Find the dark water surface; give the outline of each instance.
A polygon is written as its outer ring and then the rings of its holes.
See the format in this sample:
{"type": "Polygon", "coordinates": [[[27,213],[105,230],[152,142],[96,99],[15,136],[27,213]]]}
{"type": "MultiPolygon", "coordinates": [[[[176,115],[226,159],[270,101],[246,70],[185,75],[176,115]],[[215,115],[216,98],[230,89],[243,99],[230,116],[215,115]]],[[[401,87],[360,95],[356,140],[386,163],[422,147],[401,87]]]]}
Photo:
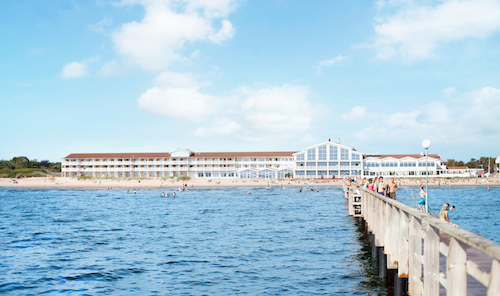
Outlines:
{"type": "Polygon", "coordinates": [[[385,295],[385,288],[380,284],[367,242],[347,212],[340,187],[328,187],[316,192],[305,191],[300,193],[294,188],[238,188],[196,189],[168,198],[161,198],[161,190],[142,190],[135,194],[126,194],[125,190],[93,190],[0,188],[0,294],[15,295],[61,294],[66,295],[267,295],[385,295]],[[251,189],[252,195],[244,194],[251,189]]]}

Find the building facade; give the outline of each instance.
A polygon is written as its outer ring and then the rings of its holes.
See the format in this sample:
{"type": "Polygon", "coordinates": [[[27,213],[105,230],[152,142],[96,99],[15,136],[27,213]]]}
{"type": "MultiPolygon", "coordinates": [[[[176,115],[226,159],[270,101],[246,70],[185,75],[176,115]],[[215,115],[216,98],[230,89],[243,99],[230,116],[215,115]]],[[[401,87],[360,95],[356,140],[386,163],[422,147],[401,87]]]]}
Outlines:
{"type": "Polygon", "coordinates": [[[370,177],[381,176],[406,177],[419,177],[427,175],[438,177],[472,177],[482,174],[480,170],[465,167],[455,168],[448,168],[443,164],[439,155],[435,154],[428,155],[427,161],[425,156],[416,154],[390,155],[363,154],[350,147],[329,141],[305,148],[301,151],[285,152],[196,152],[185,149],[181,149],[168,153],[101,153],[71,154],[65,157],[61,165],[63,177],[91,176],[96,177],[173,177],[188,176],[192,178],[267,178],[271,179],[291,177],[296,178],[342,178],[346,176],[370,177]]]}

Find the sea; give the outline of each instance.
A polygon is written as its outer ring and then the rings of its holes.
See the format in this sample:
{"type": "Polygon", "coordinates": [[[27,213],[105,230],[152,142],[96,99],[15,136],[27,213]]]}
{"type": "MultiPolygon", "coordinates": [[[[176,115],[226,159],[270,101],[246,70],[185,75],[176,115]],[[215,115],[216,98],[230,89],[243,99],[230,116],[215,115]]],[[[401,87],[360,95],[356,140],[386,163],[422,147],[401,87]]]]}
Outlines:
{"type": "MultiPolygon", "coordinates": [[[[126,189],[101,190],[0,188],[0,294],[5,295],[334,295],[387,295],[386,287],[380,280],[367,238],[355,220],[348,215],[341,187],[318,187],[320,192],[289,187],[192,188],[172,198],[172,189],[131,189],[129,194],[126,189]],[[161,197],[162,192],[169,193],[169,197],[161,197]]],[[[478,233],[495,242],[500,243],[500,216],[496,213],[500,207],[500,188],[471,187],[429,188],[430,207],[438,212],[444,201],[456,206],[456,210],[450,212],[450,219],[461,227],[478,233]]],[[[418,195],[417,188],[405,187],[398,190],[398,199],[412,206],[418,195]]]]}

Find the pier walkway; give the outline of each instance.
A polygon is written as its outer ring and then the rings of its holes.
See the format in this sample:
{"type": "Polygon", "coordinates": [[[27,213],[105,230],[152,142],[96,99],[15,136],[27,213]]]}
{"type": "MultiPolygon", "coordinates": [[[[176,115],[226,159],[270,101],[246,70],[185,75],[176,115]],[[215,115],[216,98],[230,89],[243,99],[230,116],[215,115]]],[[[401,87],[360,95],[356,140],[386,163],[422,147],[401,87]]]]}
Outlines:
{"type": "Polygon", "coordinates": [[[349,214],[364,223],[371,241],[373,253],[379,262],[379,273],[383,280],[389,283],[394,283],[394,295],[422,295],[426,296],[443,295],[461,296],[472,295],[500,296],[500,245],[472,232],[455,227],[434,217],[402,203],[364,189],[360,189],[357,195],[354,186],[344,181],[343,188],[349,214]],[[394,274],[394,281],[390,276],[394,274]]]}

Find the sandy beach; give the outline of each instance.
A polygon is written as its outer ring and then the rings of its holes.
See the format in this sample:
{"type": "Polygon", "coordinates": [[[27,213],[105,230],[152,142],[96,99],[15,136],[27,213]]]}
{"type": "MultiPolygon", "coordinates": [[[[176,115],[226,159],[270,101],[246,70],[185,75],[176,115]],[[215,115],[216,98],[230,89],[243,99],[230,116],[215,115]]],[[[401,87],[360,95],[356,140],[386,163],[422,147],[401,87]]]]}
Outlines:
{"type": "MultiPolygon", "coordinates": [[[[216,179],[194,178],[188,181],[154,178],[143,179],[139,180],[135,179],[106,178],[88,179],[69,178],[57,177],[53,178],[37,177],[31,178],[21,178],[17,179],[5,178],[0,178],[0,187],[48,188],[88,188],[101,189],[124,188],[130,189],[139,188],[177,188],[187,183],[189,187],[244,187],[287,186],[342,186],[342,180],[336,179],[273,180],[263,179],[216,179]]],[[[450,180],[429,178],[429,186],[499,186],[498,178],[478,178],[452,179],[450,180]]],[[[425,178],[423,179],[395,179],[400,186],[419,186],[421,182],[425,183],[425,178]]]]}

